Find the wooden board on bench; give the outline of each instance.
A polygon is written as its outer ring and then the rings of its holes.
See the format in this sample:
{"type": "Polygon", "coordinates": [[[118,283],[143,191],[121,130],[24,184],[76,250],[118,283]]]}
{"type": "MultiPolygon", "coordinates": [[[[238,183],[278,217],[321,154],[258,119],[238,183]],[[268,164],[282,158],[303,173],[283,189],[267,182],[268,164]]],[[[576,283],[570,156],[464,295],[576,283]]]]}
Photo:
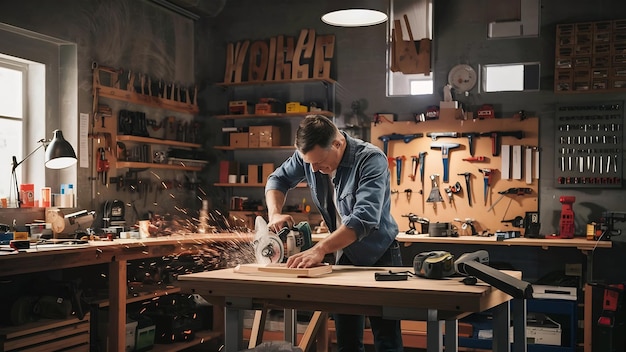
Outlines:
{"type": "Polygon", "coordinates": [[[292,276],[301,277],[315,277],[330,273],[332,272],[332,265],[321,265],[309,268],[289,268],[284,264],[239,264],[234,268],[234,272],[246,274],[267,275],[294,277],[292,276]]]}

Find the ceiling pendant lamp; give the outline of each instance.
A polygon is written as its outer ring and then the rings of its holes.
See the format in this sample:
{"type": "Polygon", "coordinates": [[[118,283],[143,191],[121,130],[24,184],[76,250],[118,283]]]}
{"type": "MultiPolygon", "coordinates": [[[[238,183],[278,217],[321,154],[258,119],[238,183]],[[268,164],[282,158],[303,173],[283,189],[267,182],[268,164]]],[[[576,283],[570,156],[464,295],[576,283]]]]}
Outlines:
{"type": "Polygon", "coordinates": [[[388,20],[387,11],[387,1],[383,0],[371,0],[369,1],[352,1],[351,5],[349,1],[332,1],[335,3],[334,8],[326,12],[321,18],[323,22],[333,26],[350,27],[354,27],[369,26],[383,23],[388,20]]]}

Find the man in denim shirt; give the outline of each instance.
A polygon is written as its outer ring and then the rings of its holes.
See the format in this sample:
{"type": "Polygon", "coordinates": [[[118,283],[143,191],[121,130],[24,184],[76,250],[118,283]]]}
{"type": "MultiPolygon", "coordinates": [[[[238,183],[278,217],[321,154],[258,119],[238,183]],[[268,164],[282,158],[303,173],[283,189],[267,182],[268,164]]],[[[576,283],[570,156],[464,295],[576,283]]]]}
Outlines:
{"type": "MultiPolygon", "coordinates": [[[[287,192],[301,182],[307,182],[311,190],[313,200],[329,229],[330,235],[318,242],[312,248],[288,257],[287,266],[302,268],[311,267],[322,263],[326,254],[335,253],[337,265],[382,266],[401,266],[400,247],[395,239],[399,228],[390,213],[390,174],[386,157],[380,149],[369,143],[353,138],[338,130],[331,120],[322,115],[309,115],[302,121],[296,133],[295,146],[297,151],[268,177],[265,193],[269,219],[268,227],[276,232],[286,226],[294,226],[293,217],[282,213],[287,192]]],[[[365,317],[357,315],[335,314],[338,350],[350,352],[363,351],[363,333],[365,317]]],[[[369,317],[377,351],[403,351],[400,320],[390,320],[377,317],[369,317]]]]}

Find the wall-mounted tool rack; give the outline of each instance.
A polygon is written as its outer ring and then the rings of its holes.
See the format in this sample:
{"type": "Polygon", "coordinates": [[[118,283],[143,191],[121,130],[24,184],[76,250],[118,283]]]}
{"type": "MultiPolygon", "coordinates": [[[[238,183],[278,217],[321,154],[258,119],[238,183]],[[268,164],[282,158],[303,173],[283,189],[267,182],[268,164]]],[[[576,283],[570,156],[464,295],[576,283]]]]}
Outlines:
{"type": "MultiPolygon", "coordinates": [[[[535,163],[540,158],[538,150],[538,118],[530,117],[523,119],[510,117],[467,121],[440,119],[416,123],[409,121],[386,122],[377,124],[371,123],[371,142],[384,150],[384,145],[381,136],[396,133],[406,135],[422,133],[423,137],[412,139],[408,143],[403,140],[393,140],[389,142],[387,155],[390,160],[392,203],[391,214],[398,223],[401,232],[408,231],[410,227],[409,219],[406,215],[412,213],[428,219],[431,223],[450,223],[458,228],[460,236],[471,235],[471,226],[465,221],[470,218],[477,231],[481,234],[485,231],[492,234],[500,230],[523,230],[507,221],[537,210],[539,171],[535,163]],[[505,178],[506,173],[502,168],[503,153],[493,156],[493,139],[485,135],[474,139],[475,157],[480,160],[470,161],[471,156],[467,137],[463,135],[470,132],[513,131],[524,131],[524,137],[520,139],[508,136],[501,139],[501,145],[522,146],[522,175],[531,170],[531,182],[513,177],[505,178]],[[443,154],[440,148],[430,148],[434,143],[458,143],[460,147],[448,152],[449,182],[444,182],[443,177],[444,170],[443,154]],[[424,162],[424,180],[422,183],[419,172],[413,180],[412,157],[426,151],[424,162]],[[443,202],[428,202],[429,195],[434,188],[430,175],[439,174],[437,181],[443,202]],[[452,130],[459,133],[457,138],[440,136],[435,142],[427,134],[452,130]],[[517,194],[500,194],[511,188],[529,188],[531,193],[517,194]],[[490,185],[485,189],[484,182],[485,178],[481,170],[491,170],[490,185]],[[462,187],[459,193],[452,193],[451,201],[446,189],[452,189],[458,181],[462,187]],[[468,200],[468,190],[463,174],[469,173],[470,184],[471,206],[468,200]],[[397,157],[405,158],[399,178],[397,157]],[[531,147],[532,162],[526,165],[527,147],[531,147]]],[[[515,163],[511,157],[511,166],[515,163]]]]}
{"type": "Polygon", "coordinates": [[[624,101],[610,101],[608,102],[558,105],[556,110],[555,147],[555,187],[560,188],[622,188],[624,125],[624,101]]]}

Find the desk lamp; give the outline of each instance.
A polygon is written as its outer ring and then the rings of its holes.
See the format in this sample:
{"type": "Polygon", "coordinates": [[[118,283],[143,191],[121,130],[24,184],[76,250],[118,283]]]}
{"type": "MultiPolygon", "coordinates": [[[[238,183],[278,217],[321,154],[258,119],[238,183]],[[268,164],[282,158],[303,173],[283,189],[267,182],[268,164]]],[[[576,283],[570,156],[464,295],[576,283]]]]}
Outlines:
{"type": "Polygon", "coordinates": [[[73,165],[78,161],[74,150],[70,143],[63,137],[62,131],[57,129],[53,131],[53,136],[52,140],[46,140],[42,139],[37,142],[41,143],[37,148],[28,154],[25,158],[18,162],[15,156],[12,157],[12,177],[15,183],[17,204],[17,207],[21,207],[21,202],[19,189],[17,181],[16,168],[29,158],[37,151],[43,147],[45,150],[45,167],[52,169],[62,169],[73,165]]]}

